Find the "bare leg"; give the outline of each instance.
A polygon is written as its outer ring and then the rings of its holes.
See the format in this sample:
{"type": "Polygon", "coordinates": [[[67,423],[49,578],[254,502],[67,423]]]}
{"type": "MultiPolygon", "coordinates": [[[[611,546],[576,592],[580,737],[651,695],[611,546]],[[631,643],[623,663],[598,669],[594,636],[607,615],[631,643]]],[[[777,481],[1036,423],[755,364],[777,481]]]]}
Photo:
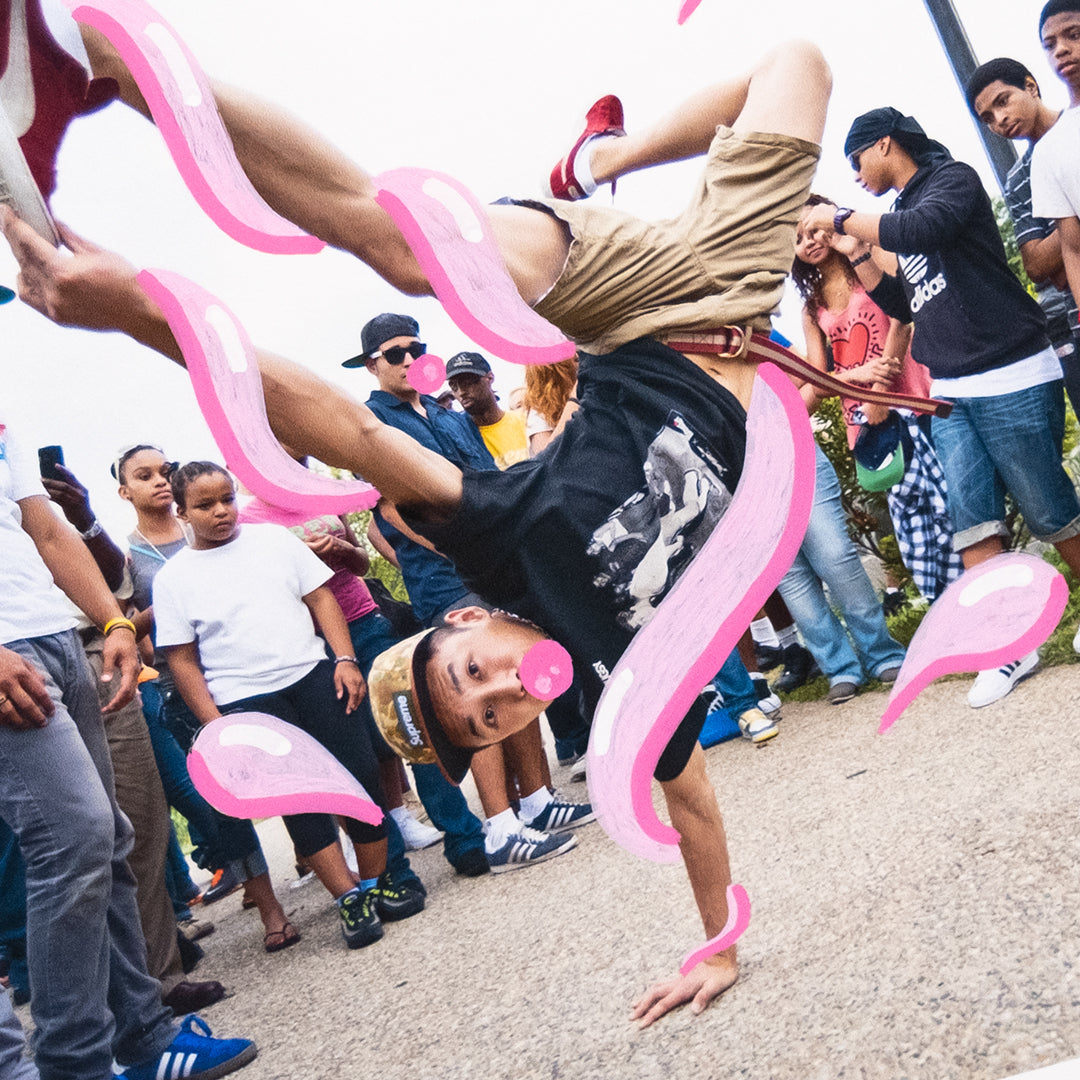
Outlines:
{"type": "Polygon", "coordinates": [[[741,131],[763,131],[789,135],[817,143],[821,141],[831,84],[830,70],[817,47],[807,42],[791,42],[769,53],[747,73],[700,91],[653,127],[641,133],[598,141],[590,159],[593,176],[599,182],[607,182],[633,171],[705,154],[720,124],[741,131]]]}
{"type": "Polygon", "coordinates": [[[507,795],[506,777],[503,750],[503,744],[498,743],[484,748],[473,755],[471,769],[485,817],[492,818],[508,809],[510,805],[507,795]]]}
{"type": "Polygon", "coordinates": [[[542,787],[550,788],[551,782],[550,771],[543,746],[539,723],[538,719],[533,721],[525,728],[504,740],[502,744],[507,768],[507,774],[515,777],[521,795],[526,796],[534,793],[542,787]]]}
{"type": "Polygon", "coordinates": [[[1077,578],[1080,579],[1080,537],[1072,537],[1054,544],[1058,552],[1077,578]]]}
{"type": "MultiPolygon", "coordinates": [[[[339,843],[335,843],[307,857],[307,862],[332,897],[336,899],[355,887],[355,883],[349,870],[339,843]]],[[[386,867],[386,840],[373,843],[354,845],[359,869],[362,879],[377,878],[386,867]]]]}
{"type": "Polygon", "coordinates": [[[965,571],[1003,552],[1004,548],[1002,538],[993,535],[962,550],[961,556],[965,571]]]}
{"type": "Polygon", "coordinates": [[[264,873],[247,880],[245,884],[245,895],[254,901],[265,929],[266,933],[281,933],[288,921],[285,913],[275,893],[268,873],[264,873]]]}
{"type": "Polygon", "coordinates": [[[403,806],[403,789],[399,763],[400,759],[395,758],[379,762],[379,771],[385,802],[384,808],[388,811],[403,806]]]}

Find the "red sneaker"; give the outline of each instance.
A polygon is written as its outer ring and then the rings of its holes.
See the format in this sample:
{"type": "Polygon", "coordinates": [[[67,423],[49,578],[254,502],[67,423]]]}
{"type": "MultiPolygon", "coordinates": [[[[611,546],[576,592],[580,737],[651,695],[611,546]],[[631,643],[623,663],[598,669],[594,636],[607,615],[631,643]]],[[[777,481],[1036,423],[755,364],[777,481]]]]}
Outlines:
{"type": "Polygon", "coordinates": [[[23,162],[9,152],[0,163],[0,188],[9,191],[9,201],[19,210],[11,191],[25,188],[27,170],[44,203],[55,189],[55,159],[62,138],[72,118],[98,109],[116,97],[119,89],[113,79],[92,79],[87,67],[79,29],[66,8],[55,0],[0,0],[0,108],[5,112],[5,126],[17,139],[23,162]],[[42,7],[48,7],[48,20],[42,7]]]}
{"type": "MultiPolygon", "coordinates": [[[[585,128],[569,153],[552,169],[549,180],[549,190],[552,197],[568,201],[576,201],[586,198],[591,192],[585,192],[574,172],[575,161],[582,148],[592,139],[600,135],[625,136],[623,107],[619,98],[614,95],[606,95],[593,104],[587,113],[585,128]]],[[[614,192],[614,181],[611,186],[614,192]]]]}

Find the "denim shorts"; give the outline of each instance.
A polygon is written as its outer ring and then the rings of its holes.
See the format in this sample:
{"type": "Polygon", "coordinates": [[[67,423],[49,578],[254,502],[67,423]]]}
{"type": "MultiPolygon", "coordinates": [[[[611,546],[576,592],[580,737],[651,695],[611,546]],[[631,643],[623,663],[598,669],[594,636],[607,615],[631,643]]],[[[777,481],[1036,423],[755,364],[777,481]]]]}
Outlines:
{"type": "Polygon", "coordinates": [[[996,396],[956,398],[950,418],[933,417],[933,439],[947,478],[949,511],[955,528],[954,549],[962,550],[992,536],[1007,536],[1004,501],[1006,490],[1012,495],[1032,534],[1042,541],[1055,543],[1080,534],[1080,499],[1061,462],[1064,427],[1063,381],[1057,380],[1023,390],[996,396]]]}

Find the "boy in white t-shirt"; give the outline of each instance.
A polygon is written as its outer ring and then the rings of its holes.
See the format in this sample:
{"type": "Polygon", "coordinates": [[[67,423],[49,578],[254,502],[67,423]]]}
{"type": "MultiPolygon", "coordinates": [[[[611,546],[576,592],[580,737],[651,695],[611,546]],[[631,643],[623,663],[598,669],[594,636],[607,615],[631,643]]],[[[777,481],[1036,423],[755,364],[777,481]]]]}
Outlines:
{"type": "Polygon", "coordinates": [[[1051,0],[1043,7],[1039,22],[1041,40],[1048,61],[1069,90],[1070,106],[1035,146],[1031,163],[1032,211],[1037,217],[1057,219],[1063,260],[1074,300],[1080,305],[1080,0],[1051,0]]]}
{"type": "MultiPolygon", "coordinates": [[[[226,470],[210,462],[193,462],[171,474],[178,516],[192,528],[192,544],[169,560],[154,579],[153,598],[158,646],[166,651],[179,693],[202,724],[228,712],[251,711],[268,713],[306,730],[336,756],[378,804],[384,802],[377,761],[395,756],[371,725],[354,713],[366,690],[341,608],[325,585],[333,572],[290,531],[274,524],[238,526],[235,488],[226,470]],[[323,641],[315,634],[314,619],[336,657],[328,661],[323,641]]],[[[350,874],[338,842],[336,824],[329,815],[303,814],[284,818],[295,847],[334,898],[341,914],[343,936],[350,948],[363,947],[382,938],[381,920],[404,919],[423,910],[426,892],[402,855],[392,870],[387,868],[387,825],[347,820],[346,829],[355,847],[361,882],[357,884],[350,874]]]]}

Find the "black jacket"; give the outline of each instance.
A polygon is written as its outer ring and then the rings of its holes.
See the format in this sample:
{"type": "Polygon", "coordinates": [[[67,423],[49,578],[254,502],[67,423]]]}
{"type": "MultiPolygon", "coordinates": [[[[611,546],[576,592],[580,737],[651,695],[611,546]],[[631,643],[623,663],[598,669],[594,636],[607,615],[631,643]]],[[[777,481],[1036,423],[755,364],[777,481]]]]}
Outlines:
{"type": "Polygon", "coordinates": [[[1010,270],[988,197],[974,169],[953,160],[918,170],[896,200],[894,212],[881,217],[880,246],[899,255],[900,276],[886,275],[870,295],[885,312],[894,318],[915,323],[912,351],[914,358],[928,367],[933,378],[969,375],[1000,367],[1031,356],[1049,345],[1042,311],[1010,270]]]}

